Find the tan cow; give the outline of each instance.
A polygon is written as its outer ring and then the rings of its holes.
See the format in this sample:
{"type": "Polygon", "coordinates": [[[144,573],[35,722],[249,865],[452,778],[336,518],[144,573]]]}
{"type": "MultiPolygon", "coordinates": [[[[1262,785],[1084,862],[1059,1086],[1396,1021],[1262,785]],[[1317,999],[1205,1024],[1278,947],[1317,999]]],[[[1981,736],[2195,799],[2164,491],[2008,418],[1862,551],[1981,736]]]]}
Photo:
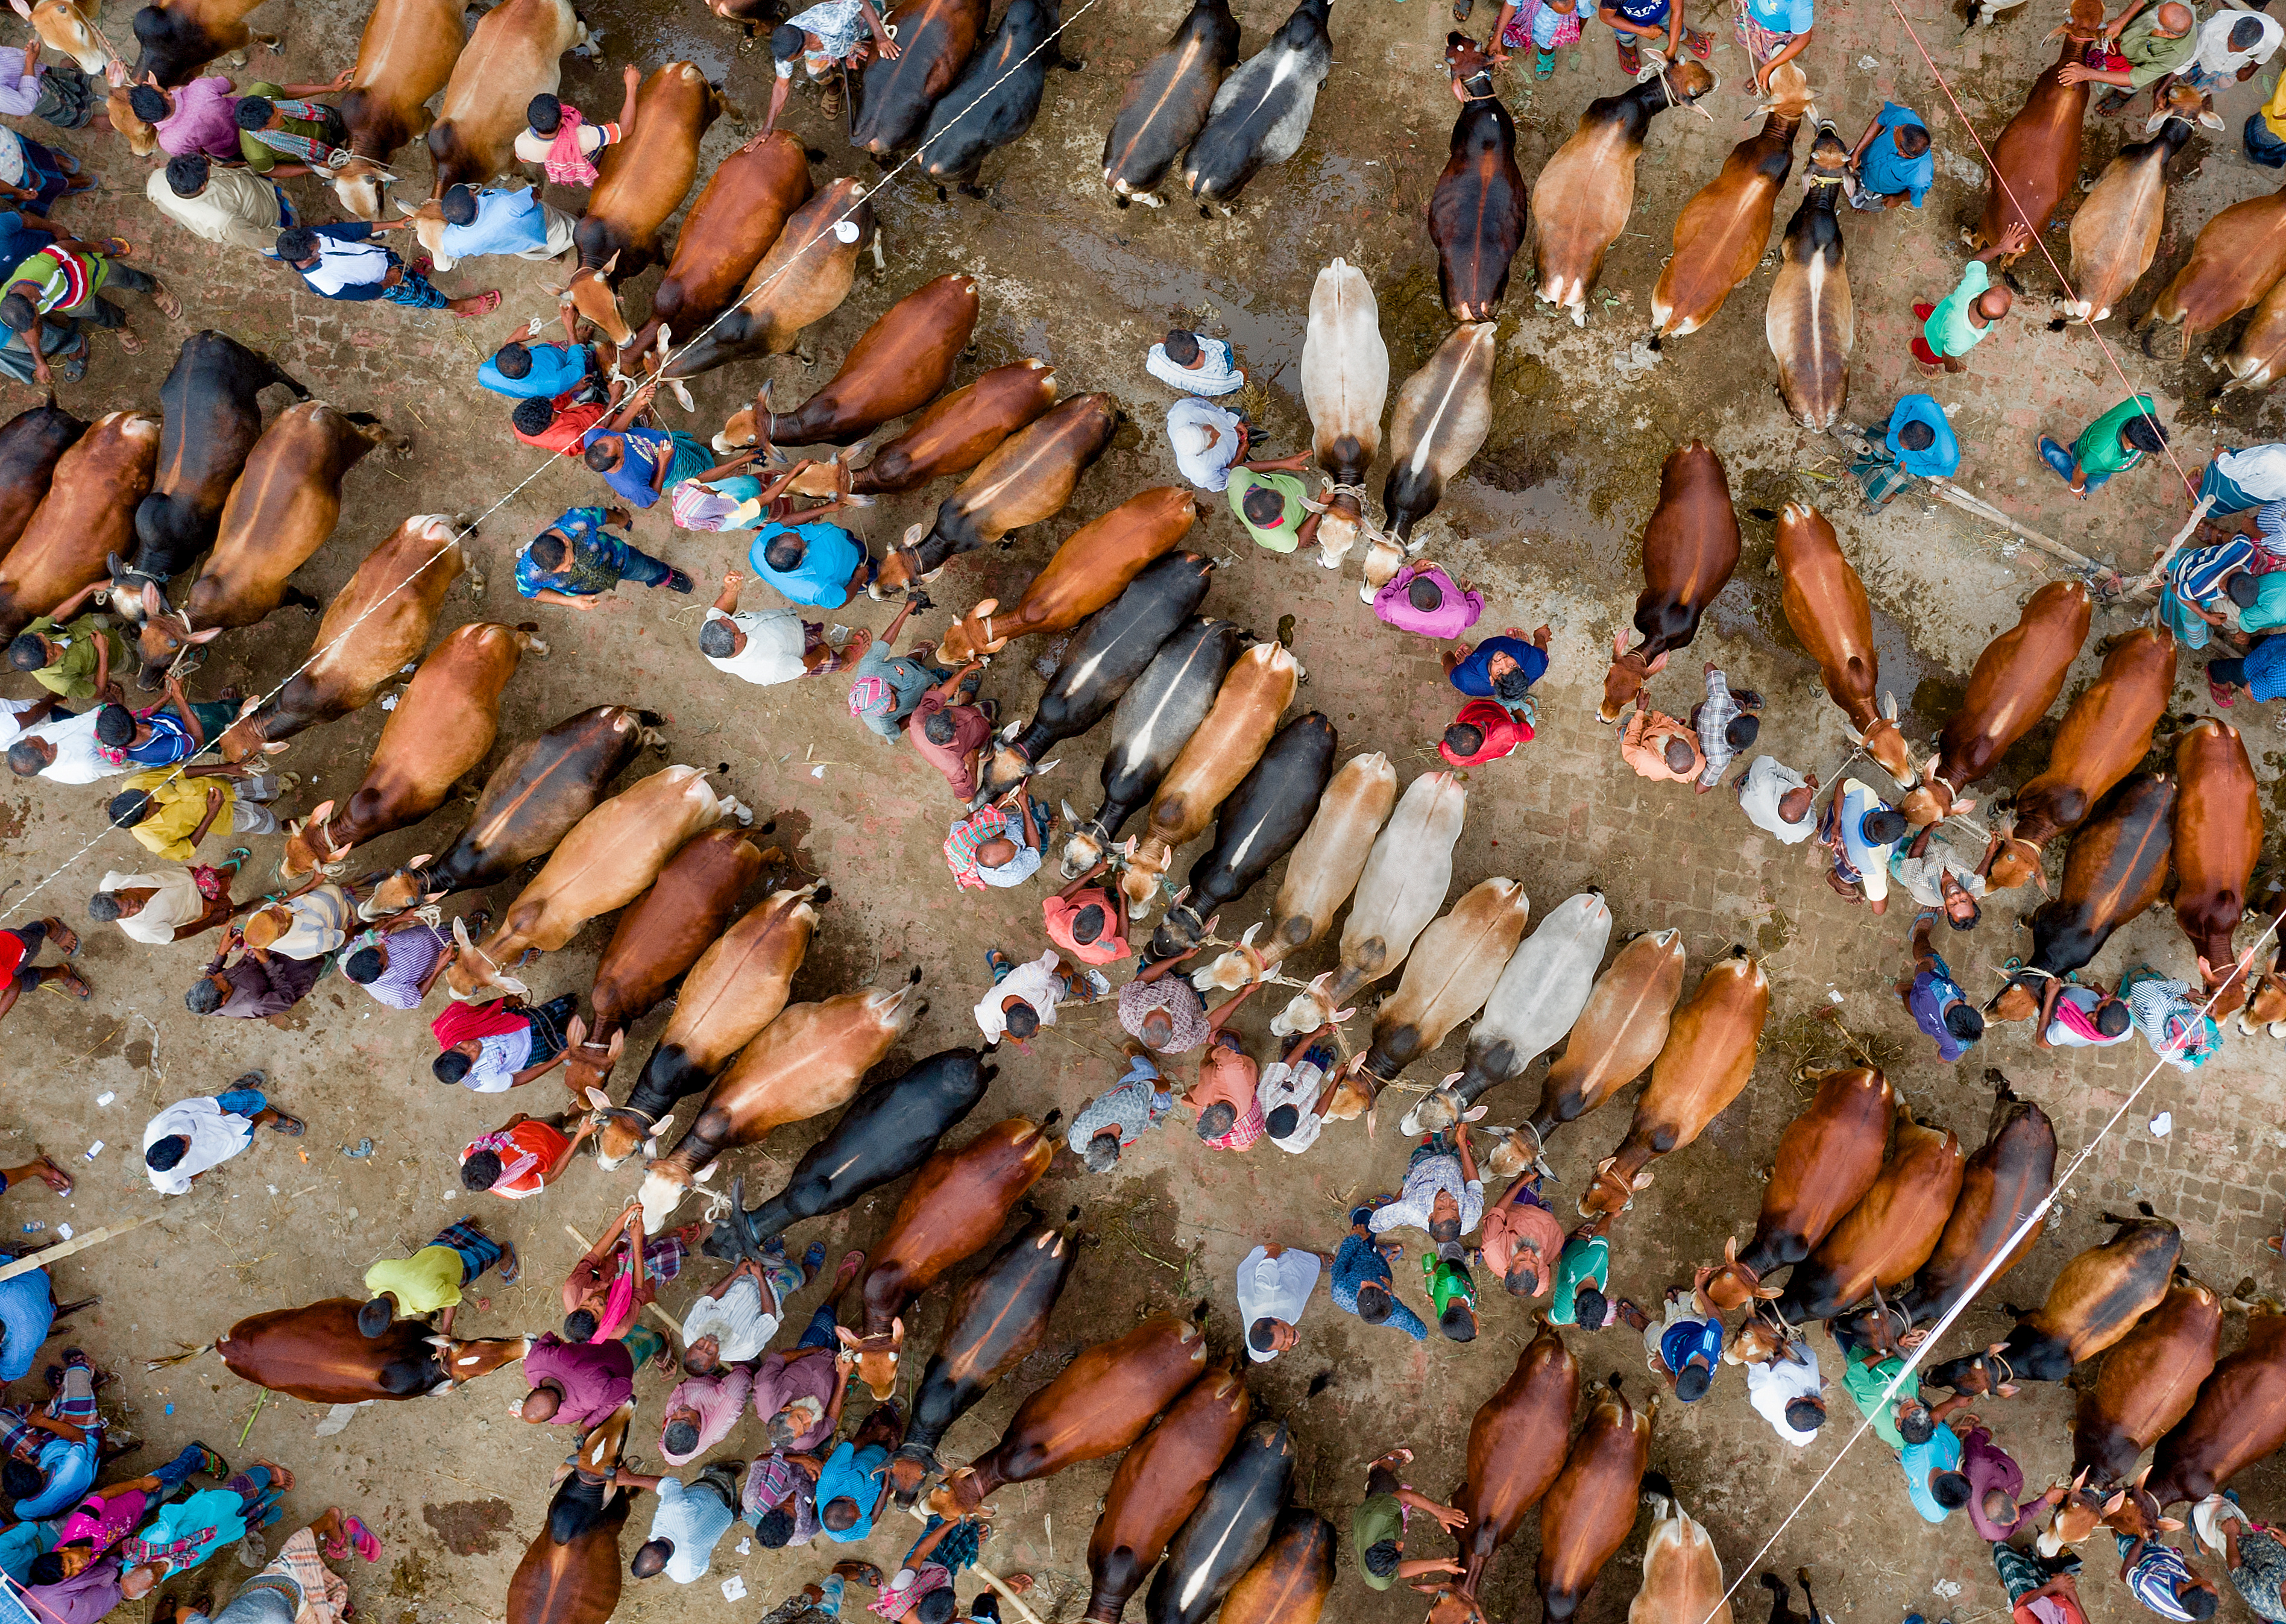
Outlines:
{"type": "Polygon", "coordinates": [[[462,0],[378,0],[366,25],[350,87],[338,104],[352,162],[331,175],[330,183],[344,208],[357,219],[379,221],[383,192],[396,178],[385,162],[420,134],[430,122],[425,105],[445,87],[467,41],[462,0]]]}
{"type": "Polygon", "coordinates": [[[505,0],[480,20],[453,67],[439,117],[426,137],[435,171],[431,196],[439,196],[453,184],[482,185],[504,171],[512,158],[514,140],[525,128],[525,111],[532,96],[557,91],[561,82],[561,56],[568,50],[587,46],[588,32],[568,0],[505,0]]]}
{"type": "Polygon", "coordinates": [[[120,411],[103,415],[57,460],[48,490],[15,544],[0,561],[0,641],[12,638],[35,619],[59,606],[83,588],[106,579],[107,556],[132,551],[134,511],[152,485],[161,440],[161,420],[150,414],[120,411]]]}

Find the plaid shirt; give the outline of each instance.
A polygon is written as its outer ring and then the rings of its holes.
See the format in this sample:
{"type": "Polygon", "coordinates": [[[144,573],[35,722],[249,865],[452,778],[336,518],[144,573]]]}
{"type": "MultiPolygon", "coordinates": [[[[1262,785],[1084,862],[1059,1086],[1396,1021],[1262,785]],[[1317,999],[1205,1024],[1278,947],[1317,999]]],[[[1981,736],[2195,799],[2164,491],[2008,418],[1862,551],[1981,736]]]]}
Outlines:
{"type": "Polygon", "coordinates": [[[1735,754],[1726,738],[1728,726],[1742,711],[1729,689],[1724,675],[1719,671],[1710,671],[1706,674],[1707,698],[1697,718],[1697,732],[1707,765],[1698,782],[1710,785],[1717,784],[1735,754]]]}
{"type": "Polygon", "coordinates": [[[750,1522],[758,1525],[762,1516],[785,1501],[795,1526],[789,1543],[798,1545],[808,1543],[818,1533],[814,1486],[806,1471],[787,1461],[784,1452],[774,1452],[768,1457],[755,1460],[749,1470],[741,1495],[743,1511],[750,1522]]]}

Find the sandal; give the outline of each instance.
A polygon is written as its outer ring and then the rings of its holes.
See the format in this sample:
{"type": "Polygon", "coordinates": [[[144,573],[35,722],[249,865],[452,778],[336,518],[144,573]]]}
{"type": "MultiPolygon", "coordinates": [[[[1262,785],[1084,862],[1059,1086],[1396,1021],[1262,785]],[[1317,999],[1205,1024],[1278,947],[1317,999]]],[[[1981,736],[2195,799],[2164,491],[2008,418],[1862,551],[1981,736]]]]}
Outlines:
{"type": "Polygon", "coordinates": [[[2219,708],[2231,708],[2235,706],[2235,694],[2232,690],[2209,678],[2208,684],[2211,698],[2219,708]]]}
{"type": "Polygon", "coordinates": [[[78,352],[65,357],[57,369],[66,382],[77,383],[85,381],[89,356],[83,346],[78,352]]]}
{"type": "Polygon", "coordinates": [[[521,1268],[518,1252],[512,1242],[501,1242],[502,1255],[497,1265],[501,1281],[503,1285],[513,1286],[520,1279],[521,1268]]]}
{"type": "Polygon", "coordinates": [[[164,317],[170,320],[179,319],[184,312],[179,297],[162,284],[150,290],[149,296],[154,304],[164,317]]]}
{"type": "Polygon", "coordinates": [[[90,984],[74,970],[61,966],[61,974],[51,977],[48,984],[60,986],[67,994],[85,1002],[91,997],[92,989],[90,984]]]}
{"type": "Polygon", "coordinates": [[[498,289],[486,291],[476,296],[477,301],[476,307],[469,310],[453,311],[454,315],[462,319],[475,319],[488,315],[499,308],[503,297],[498,289]]]}
{"type": "Polygon", "coordinates": [[[130,257],[132,253],[132,244],[128,240],[114,236],[103,238],[96,246],[99,252],[107,257],[115,258],[130,257]]]}
{"type": "Polygon", "coordinates": [[[50,153],[59,166],[67,176],[77,176],[82,170],[81,162],[75,155],[58,148],[50,148],[50,153]]]}
{"type": "Polygon", "coordinates": [[[296,1485],[295,1474],[275,1462],[265,1458],[257,1458],[252,1465],[265,1469],[271,1473],[271,1483],[269,1486],[282,1493],[290,1492],[296,1485]]]}
{"type": "Polygon", "coordinates": [[[35,1155],[31,1166],[36,1175],[57,1194],[67,1196],[74,1193],[74,1179],[35,1143],[35,1155]]]}
{"type": "Polygon", "coordinates": [[[138,353],[145,348],[144,341],[130,330],[123,327],[119,329],[118,341],[122,352],[132,355],[138,353]]]}
{"type": "Polygon", "coordinates": [[[55,944],[60,952],[68,957],[76,955],[81,946],[81,940],[75,929],[57,920],[46,933],[46,939],[55,944]]]}
{"type": "Polygon", "coordinates": [[[345,1519],[344,1529],[350,1543],[362,1558],[369,1563],[378,1562],[382,1551],[382,1543],[358,1515],[351,1515],[345,1519]]]}
{"type": "Polygon", "coordinates": [[[296,1138],[303,1137],[306,1130],[306,1125],[300,1118],[280,1112],[274,1122],[270,1124],[273,1130],[288,1137],[296,1138]]]}

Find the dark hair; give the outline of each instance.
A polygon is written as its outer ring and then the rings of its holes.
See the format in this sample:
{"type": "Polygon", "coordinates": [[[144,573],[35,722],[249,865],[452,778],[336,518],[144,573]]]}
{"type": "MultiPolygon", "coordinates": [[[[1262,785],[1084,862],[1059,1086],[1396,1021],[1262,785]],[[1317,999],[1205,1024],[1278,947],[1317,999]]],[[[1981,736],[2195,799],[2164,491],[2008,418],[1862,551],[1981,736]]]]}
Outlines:
{"type": "Polygon", "coordinates": [[[1432,1239],[1441,1243],[1456,1243],[1462,1232],[1460,1218],[1457,1214],[1451,1218],[1440,1219],[1431,1218],[1425,1227],[1432,1239]]]}
{"type": "Polygon", "coordinates": [[[209,161],[201,154],[176,155],[168,162],[164,170],[169,188],[179,198],[194,197],[202,192],[209,177],[209,161]]]}
{"type": "Polygon", "coordinates": [[[546,532],[535,537],[528,546],[528,554],[541,569],[552,571],[562,567],[569,552],[563,537],[552,532],[546,532]]]}
{"type": "Polygon", "coordinates": [[[1968,1503],[1971,1494],[1970,1484],[1966,1476],[1956,1470],[1942,1470],[1932,1475],[1928,1486],[1932,1498],[1942,1507],[1949,1510],[1960,1509],[1968,1503]]]}
{"type": "Polygon", "coordinates": [[[1502,700],[1512,704],[1524,698],[1528,692],[1533,681],[1520,666],[1503,673],[1494,680],[1493,684],[1495,695],[1502,700]]]}
{"type": "Polygon", "coordinates": [[[1929,134],[1925,126],[1916,125],[1892,126],[1893,138],[1899,153],[1908,159],[1917,157],[1927,152],[1931,145],[1929,134]]]}
{"type": "Polygon", "coordinates": [[[2227,38],[2230,48],[2235,51],[2243,51],[2252,48],[2261,38],[2263,33],[2257,20],[2250,16],[2240,18],[2227,38]]]}
{"type": "Polygon", "coordinates": [[[1981,919],[1981,906],[1974,896],[1969,896],[1970,911],[1967,918],[1956,918],[1948,911],[1945,917],[1950,926],[1956,931],[1967,931],[1975,928],[1981,919]]]}
{"type": "Polygon", "coordinates": [[[1394,1540],[1383,1539],[1367,1548],[1360,1559],[1367,1572],[1376,1578],[1387,1578],[1393,1574],[1399,1564],[1401,1549],[1394,1540]]]}
{"type": "Polygon", "coordinates": [[[395,1305],[387,1297],[375,1297],[360,1306],[356,1318],[357,1328],[361,1335],[369,1339],[377,1338],[386,1332],[395,1319],[395,1305]]]}
{"type": "Polygon", "coordinates": [[[1577,1289],[1573,1301],[1573,1312],[1576,1323],[1586,1328],[1600,1328],[1608,1316],[1609,1304],[1600,1289],[1593,1284],[1584,1282],[1577,1289]]]}
{"type": "Polygon", "coordinates": [[[1679,736],[1669,737],[1662,753],[1666,763],[1670,771],[1679,773],[1688,772],[1696,758],[1692,744],[1679,736]]]}
{"type": "Polygon", "coordinates": [[[1691,1361],[1676,1376],[1675,1393],[1680,1401],[1688,1404],[1696,1402],[1704,1396],[1711,1384],[1712,1370],[1708,1366],[1691,1361]]]}
{"type": "Polygon", "coordinates": [[[1188,330],[1172,329],[1166,334],[1162,345],[1168,359],[1182,366],[1187,367],[1200,357],[1201,350],[1195,334],[1188,330]]]}
{"type": "Polygon", "coordinates": [[[2192,1587],[2178,1592],[2178,1604],[2195,1620],[2204,1620],[2212,1617],[2217,1608],[2218,1592],[2204,1587],[2192,1587]]]}
{"type": "Polygon", "coordinates": [[[114,827],[130,828],[141,823],[154,808],[152,795],[142,792],[126,792],[111,799],[106,805],[106,816],[114,827]]]}
{"type": "Polygon", "coordinates": [[[838,1533],[848,1530],[859,1521],[861,1513],[855,1500],[847,1495],[839,1495],[819,1508],[819,1520],[825,1528],[838,1533]]]}
{"type": "Polygon", "coordinates": [[[958,1610],[953,1591],[949,1587],[925,1593],[915,1606],[914,1614],[919,1624],[950,1624],[958,1610]]]}
{"type": "Polygon", "coordinates": [[[2259,595],[2259,583],[2256,578],[2242,570],[2233,574],[2226,583],[2225,593],[2233,603],[2242,608],[2251,607],[2258,601],[2259,595]]]}
{"type": "Polygon", "coordinates": [[[1863,827],[1864,837],[1872,845],[1889,845],[1903,838],[1911,830],[1910,823],[1903,814],[1892,808],[1883,807],[1866,816],[1863,827]]]}
{"type": "Polygon", "coordinates": [[[1274,1318],[1265,1316],[1255,1320],[1249,1328],[1247,1339],[1249,1347],[1256,1352],[1267,1352],[1271,1351],[1274,1342],[1277,1321],[1274,1318]]]}
{"type": "Polygon", "coordinates": [[[14,332],[23,333],[31,327],[37,315],[33,304],[20,294],[12,292],[0,298],[0,323],[14,332]]]}
{"type": "Polygon", "coordinates": [[[1822,1426],[1825,1417],[1825,1407],[1817,1399],[1804,1395],[1797,1397],[1788,1401],[1783,1413],[1786,1424],[1799,1431],[1816,1431],[1822,1426]]]}
{"type": "Polygon", "coordinates": [[[29,1565],[28,1575],[33,1585],[45,1587],[61,1583],[67,1577],[59,1551],[51,1549],[35,1557],[29,1565]]]}
{"type": "Polygon", "coordinates": [[[1282,494],[1273,487],[1265,485],[1256,485],[1248,491],[1241,505],[1245,518],[1257,526],[1269,527],[1281,522],[1284,513],[1284,500],[1282,494]]]}
{"type": "Polygon", "coordinates": [[[952,720],[942,709],[931,712],[924,720],[922,725],[924,736],[931,742],[941,745],[950,745],[956,737],[956,729],[952,720]]]}
{"type": "Polygon", "coordinates": [[[1925,1407],[1916,1404],[1908,1408],[1901,1408],[1896,1417],[1896,1427],[1900,1436],[1908,1445],[1918,1445],[1927,1442],[1933,1435],[1935,1423],[1925,1407]]]}
{"type": "Polygon", "coordinates": [[[526,435],[535,436],[545,431],[555,421],[556,414],[552,401],[543,398],[528,398],[519,401],[512,412],[512,427],[526,435]]]}
{"type": "Polygon", "coordinates": [[[698,635],[698,645],[703,655],[716,658],[729,658],[736,654],[736,627],[728,618],[707,619],[700,627],[698,635]]]}
{"type": "Polygon", "coordinates": [[[1071,934],[1075,942],[1085,944],[1095,942],[1103,934],[1108,918],[1102,904],[1091,902],[1077,911],[1072,921],[1071,934]]]}
{"type": "Polygon", "coordinates": [[[456,1084],[461,1082],[471,1068],[472,1063],[469,1056],[449,1050],[439,1054],[432,1062],[432,1073],[439,1082],[448,1084],[456,1084]]]}
{"type": "Polygon", "coordinates": [[[1905,448],[1917,451],[1927,449],[1934,445],[1936,438],[1934,428],[1925,421],[1917,418],[1906,423],[1898,430],[1899,444],[1905,448]]]}
{"type": "Polygon", "coordinates": [[[698,1429],[689,1421],[676,1420],[668,1423],[662,1432],[662,1448],[678,1455],[688,1455],[696,1452],[700,1445],[698,1429]]]}
{"type": "Polygon", "coordinates": [[[1269,1113],[1265,1120],[1266,1131],[1271,1138],[1282,1140],[1295,1132],[1299,1127],[1299,1113],[1297,1108],[1289,1103],[1281,1105],[1269,1113]]]}
{"type": "Polygon", "coordinates": [[[490,1149],[472,1151],[461,1165],[461,1177],[463,1186],[472,1192],[490,1191],[499,1180],[503,1171],[501,1163],[496,1152],[490,1149]]]}
{"type": "Polygon", "coordinates": [[[1107,1127],[1098,1131],[1087,1141],[1083,1153],[1084,1163],[1091,1172],[1108,1171],[1120,1159],[1122,1145],[1119,1131],[1115,1127],[1107,1127]]]}
{"type": "MultiPolygon", "coordinates": [[[[496,351],[493,359],[496,369],[502,376],[514,380],[520,380],[529,376],[532,366],[531,351],[522,342],[511,341],[496,351]]],[[[465,191],[461,187],[456,187],[445,194],[448,203],[455,193],[465,191]]],[[[469,223],[456,220],[456,224],[469,223]]]]}
{"type": "Polygon", "coordinates": [[[765,1549],[781,1549],[790,1543],[795,1525],[792,1515],[781,1506],[763,1514],[753,1525],[756,1541],[765,1549]]]}
{"type": "Polygon", "coordinates": [[[1742,714],[1732,719],[1726,728],[1724,737],[1727,743],[1734,752],[1742,752],[1754,745],[1759,734],[1759,720],[1754,716],[1742,714]]]}
{"type": "Polygon", "coordinates": [[[1008,1034],[1019,1039],[1028,1039],[1037,1032],[1040,1023],[1037,1011],[1028,1003],[1020,1000],[1004,1011],[1004,1022],[1008,1034]]]}
{"type": "Polygon", "coordinates": [[[277,111],[269,99],[256,95],[248,95],[238,99],[233,113],[233,122],[240,131],[256,131],[264,128],[277,111]]]}
{"type": "Polygon", "coordinates": [[[527,124],[534,132],[545,135],[554,135],[561,125],[562,105],[557,96],[543,92],[533,97],[527,105],[527,124]]]}
{"type": "Polygon", "coordinates": [[[799,569],[806,560],[807,548],[802,539],[794,530],[787,529],[772,537],[764,550],[764,561],[770,569],[784,573],[799,569]]]}
{"type": "Polygon", "coordinates": [[[1455,722],[1446,728],[1442,740],[1455,756],[1472,756],[1484,746],[1486,735],[1483,729],[1472,724],[1455,722]]]}
{"type": "Polygon", "coordinates": [[[359,985],[370,985],[385,969],[385,961],[380,948],[369,946],[353,952],[342,961],[343,973],[351,981],[359,985]]]}
{"type": "Polygon", "coordinates": [[[640,1580],[654,1576],[664,1569],[672,1553],[673,1541],[661,1538],[652,1538],[639,1546],[630,1562],[630,1573],[640,1580]]]}
{"type": "Polygon", "coordinates": [[[804,53],[807,43],[805,31],[789,23],[781,24],[773,29],[770,37],[770,48],[773,58],[777,60],[789,61],[804,53]]]}
{"type": "Polygon", "coordinates": [[[224,995],[209,977],[202,976],[193,982],[185,994],[185,1004],[191,1013],[200,1015],[210,1015],[219,1009],[225,1000],[224,995]]]}
{"type": "Polygon", "coordinates": [[[130,109],[138,118],[147,123],[155,123],[169,116],[169,99],[159,89],[146,85],[134,85],[128,91],[128,99],[130,109]]]}
{"type": "Polygon", "coordinates": [[[1443,594],[1434,579],[1424,574],[1415,576],[1407,587],[1407,600],[1415,609],[1428,612],[1441,607],[1444,601],[1443,594]]]}
{"type": "Polygon", "coordinates": [[[1234,1108],[1228,1101],[1216,1101],[1206,1108],[1201,1114],[1196,1128],[1197,1136],[1202,1140],[1210,1140],[1223,1137],[1232,1130],[1235,1118],[1234,1108]]]}
{"type": "Polygon", "coordinates": [[[2103,1005],[2097,1013],[2093,1023],[2098,1032],[2104,1037],[2117,1037],[2124,1032],[2132,1023],[2132,1015],[2124,1003],[2115,999],[2103,1005]]]}
{"type": "Polygon", "coordinates": [[[606,436],[590,442],[583,453],[583,461],[594,472],[611,472],[615,448],[611,437],[606,436]]]}
{"type": "Polygon", "coordinates": [[[577,1343],[586,1343],[594,1336],[598,1328],[598,1320],[593,1311],[582,1307],[568,1314],[564,1322],[564,1336],[567,1340],[577,1343]]]}
{"type": "MultiPolygon", "coordinates": [[[[475,224],[478,210],[475,194],[465,184],[457,184],[446,189],[438,201],[439,210],[445,221],[452,225],[464,226],[475,224]]],[[[522,374],[509,373],[508,376],[522,376],[522,374]]]]}
{"type": "Polygon", "coordinates": [[[2164,449],[2167,443],[2165,431],[2148,412],[2140,412],[2126,422],[2122,432],[2128,444],[2148,453],[2157,453],[2164,449]]]}
{"type": "Polygon", "coordinates": [[[46,1485],[45,1474],[31,1464],[11,1457],[0,1468],[0,1490],[12,1501],[29,1499],[38,1495],[46,1485]]]}
{"type": "Polygon", "coordinates": [[[1466,1343],[1473,1341],[1478,1334],[1477,1321],[1472,1308],[1463,1300],[1455,1297],[1446,1308],[1439,1319],[1439,1328],[1446,1338],[1454,1342],[1466,1343]]]}
{"type": "Polygon", "coordinates": [[[1359,1283],[1355,1291],[1358,1316],[1367,1323],[1376,1325],[1384,1324],[1393,1313],[1394,1299],[1385,1285],[1378,1281],[1368,1281],[1359,1283]]]}
{"type": "Polygon", "coordinates": [[[146,1167],[162,1171],[169,1171],[178,1164],[190,1147],[190,1140],[187,1136],[176,1134],[163,1137],[154,1141],[146,1148],[144,1158],[146,1167]]]}
{"type": "Polygon", "coordinates": [[[43,669],[49,662],[50,657],[41,636],[27,632],[16,635],[9,643],[8,654],[10,664],[18,671],[33,672],[43,669]]]}
{"type": "Polygon", "coordinates": [[[99,922],[115,922],[120,917],[120,905],[117,896],[113,892],[100,891],[91,896],[87,909],[90,917],[99,922]]]}
{"type": "Polygon", "coordinates": [[[1973,1043],[1981,1038],[1984,1031],[1984,1023],[1982,1014],[1972,1005],[1964,1001],[1951,1005],[1945,1012],[1943,1021],[1946,1029],[1956,1038],[1965,1043],[1973,1043]]]}
{"type": "Polygon", "coordinates": [[[281,260],[296,263],[305,260],[317,251],[319,240],[315,232],[304,227],[295,227],[280,232],[274,245],[275,253],[281,260]]]}
{"type": "Polygon", "coordinates": [[[1002,1624],[998,1599],[992,1592],[985,1591],[975,1596],[970,1603],[971,1617],[986,1624],[1002,1624]]]}

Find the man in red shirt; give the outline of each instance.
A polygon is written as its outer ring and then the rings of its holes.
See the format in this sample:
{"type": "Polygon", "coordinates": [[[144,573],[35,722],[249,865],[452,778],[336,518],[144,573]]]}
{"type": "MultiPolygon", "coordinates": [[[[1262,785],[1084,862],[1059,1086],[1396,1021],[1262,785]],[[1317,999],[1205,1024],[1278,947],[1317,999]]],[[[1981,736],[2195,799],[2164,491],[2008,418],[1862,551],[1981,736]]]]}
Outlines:
{"type": "Polygon", "coordinates": [[[1100,878],[1106,865],[1100,863],[1043,903],[1044,928],[1052,942],[1086,965],[1106,965],[1129,956],[1124,909],[1109,887],[1100,878]]]}
{"type": "Polygon", "coordinates": [[[7,1014],[21,994],[50,981],[83,1001],[92,995],[89,985],[68,964],[33,969],[28,964],[50,941],[67,957],[76,954],[80,944],[76,933],[58,918],[47,917],[17,929],[0,929],[0,1017],[7,1014]]]}
{"type": "Polygon", "coordinates": [[[1512,715],[1504,706],[1494,699],[1475,699],[1463,706],[1444,735],[1438,752],[1452,767],[1464,768],[1502,759],[1534,737],[1531,725],[1512,715]]]}
{"type": "Polygon", "coordinates": [[[604,402],[579,399],[584,390],[576,390],[554,398],[532,398],[519,402],[512,415],[512,428],[521,442],[562,455],[577,457],[584,453],[587,434],[603,422],[607,409],[604,402]]]}
{"type": "MultiPolygon", "coordinates": [[[[907,721],[906,734],[920,754],[942,773],[956,797],[965,802],[974,798],[978,791],[975,772],[979,753],[992,735],[994,717],[989,700],[981,705],[956,705],[949,702],[984,662],[980,658],[966,664],[943,682],[925,692],[907,721]]],[[[973,694],[974,683],[969,682],[966,690],[973,694]]]]}
{"type": "Polygon", "coordinates": [[[571,1137],[562,1131],[568,1123],[568,1113],[541,1120],[519,1112],[500,1129],[479,1137],[461,1152],[461,1178],[466,1189],[489,1192],[507,1199],[522,1199],[539,1194],[568,1166],[579,1144],[593,1131],[591,1121],[584,1121],[571,1137]]]}

